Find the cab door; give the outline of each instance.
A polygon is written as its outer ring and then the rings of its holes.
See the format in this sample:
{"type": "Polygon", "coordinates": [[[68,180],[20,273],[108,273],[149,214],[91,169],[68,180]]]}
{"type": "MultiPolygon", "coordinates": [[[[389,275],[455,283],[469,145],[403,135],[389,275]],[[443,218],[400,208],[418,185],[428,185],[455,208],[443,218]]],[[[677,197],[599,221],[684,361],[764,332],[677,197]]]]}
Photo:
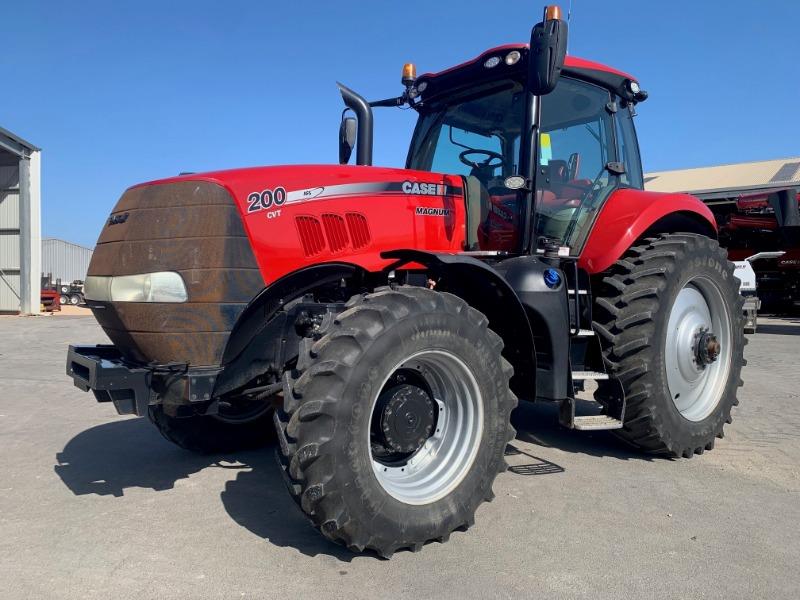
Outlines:
{"type": "Polygon", "coordinates": [[[563,78],[552,93],[541,98],[542,105],[535,207],[535,239],[548,238],[570,248],[570,255],[577,255],[583,245],[594,217],[606,199],[620,184],[620,176],[624,171],[618,162],[613,113],[617,108],[609,91],[601,87],[573,79],[563,78]]]}

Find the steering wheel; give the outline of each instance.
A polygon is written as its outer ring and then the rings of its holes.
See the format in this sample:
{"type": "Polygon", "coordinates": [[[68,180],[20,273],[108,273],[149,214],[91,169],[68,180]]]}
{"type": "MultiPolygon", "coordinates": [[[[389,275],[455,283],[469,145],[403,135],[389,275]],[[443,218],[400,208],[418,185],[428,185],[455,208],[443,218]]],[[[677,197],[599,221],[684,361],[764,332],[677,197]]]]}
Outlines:
{"type": "Polygon", "coordinates": [[[475,169],[497,168],[503,164],[503,155],[494,151],[479,149],[469,149],[459,153],[459,160],[464,164],[475,169]],[[467,157],[472,154],[478,154],[485,155],[486,159],[480,162],[467,159],[467,157]],[[492,163],[495,158],[499,162],[492,163]]]}

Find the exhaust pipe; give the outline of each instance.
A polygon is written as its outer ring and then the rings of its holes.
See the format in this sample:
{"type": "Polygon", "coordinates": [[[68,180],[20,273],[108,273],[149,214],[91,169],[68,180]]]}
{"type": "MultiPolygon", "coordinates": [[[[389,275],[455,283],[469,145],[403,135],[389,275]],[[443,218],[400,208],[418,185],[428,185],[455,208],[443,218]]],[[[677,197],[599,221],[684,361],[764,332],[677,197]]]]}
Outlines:
{"type": "Polygon", "coordinates": [[[345,105],[354,112],[358,120],[357,143],[356,163],[359,165],[372,165],[373,135],[373,119],[372,110],[368,102],[361,96],[352,90],[342,84],[337,82],[337,86],[342,96],[345,105]]]}

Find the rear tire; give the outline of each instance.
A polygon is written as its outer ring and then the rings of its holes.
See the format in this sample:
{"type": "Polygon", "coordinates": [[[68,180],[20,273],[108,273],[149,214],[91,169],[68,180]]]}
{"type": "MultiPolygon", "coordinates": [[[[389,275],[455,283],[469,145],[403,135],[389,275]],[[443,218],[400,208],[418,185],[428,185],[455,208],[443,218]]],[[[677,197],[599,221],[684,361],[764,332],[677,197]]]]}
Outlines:
{"type": "MultiPolygon", "coordinates": [[[[492,485],[497,474],[506,470],[504,449],[515,434],[509,415],[518,402],[508,387],[513,368],[501,356],[502,340],[489,329],[486,317],[455,296],[406,285],[396,289],[380,288],[373,293],[355,296],[318,340],[306,339],[300,349],[297,369],[285,375],[284,408],[274,413],[280,447],[278,454],[288,487],[308,517],[326,538],[359,552],[368,549],[386,558],[399,549],[419,550],[427,541],[446,541],[453,530],[471,527],[478,505],[493,498],[492,485]],[[376,419],[392,412],[377,408],[386,394],[397,389],[397,373],[403,374],[399,382],[415,381],[417,398],[425,397],[418,391],[430,382],[432,410],[419,412],[432,417],[431,426],[395,463],[383,458],[386,448],[376,441],[376,419]]],[[[402,407],[396,414],[416,423],[416,416],[402,407]]]]}
{"type": "MultiPolygon", "coordinates": [[[[603,344],[605,362],[609,373],[624,389],[627,403],[623,428],[614,432],[622,439],[647,452],[688,458],[714,448],[715,439],[723,437],[723,426],[731,421],[731,408],[739,403],[735,395],[741,385],[740,372],[744,363],[743,306],[733,265],[715,240],[692,234],[663,234],[633,247],[607,272],[598,291],[593,324],[603,344]],[[720,343],[716,360],[706,350],[720,343]]],[[[606,405],[616,386],[606,383],[598,388],[595,399],[606,405]]]]}

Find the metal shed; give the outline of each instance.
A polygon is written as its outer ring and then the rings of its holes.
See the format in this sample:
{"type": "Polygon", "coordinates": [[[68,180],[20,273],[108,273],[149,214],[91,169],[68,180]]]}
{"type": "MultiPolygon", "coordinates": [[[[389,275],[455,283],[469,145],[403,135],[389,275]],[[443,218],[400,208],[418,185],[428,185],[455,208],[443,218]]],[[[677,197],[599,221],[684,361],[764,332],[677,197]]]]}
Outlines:
{"type": "Polygon", "coordinates": [[[27,141],[0,127],[0,313],[5,312],[28,314],[38,313],[40,308],[41,237],[40,208],[40,149],[27,141]]]}
{"type": "Polygon", "coordinates": [[[64,283],[69,283],[76,280],[85,280],[86,275],[93,251],[92,249],[59,239],[53,238],[44,238],[42,242],[42,274],[51,277],[53,281],[60,280],[64,283]]]}
{"type": "Polygon", "coordinates": [[[800,187],[800,157],[740,163],[655,172],[645,174],[645,188],[650,191],[665,192],[687,192],[706,200],[722,199],[787,187],[800,187]]]}

